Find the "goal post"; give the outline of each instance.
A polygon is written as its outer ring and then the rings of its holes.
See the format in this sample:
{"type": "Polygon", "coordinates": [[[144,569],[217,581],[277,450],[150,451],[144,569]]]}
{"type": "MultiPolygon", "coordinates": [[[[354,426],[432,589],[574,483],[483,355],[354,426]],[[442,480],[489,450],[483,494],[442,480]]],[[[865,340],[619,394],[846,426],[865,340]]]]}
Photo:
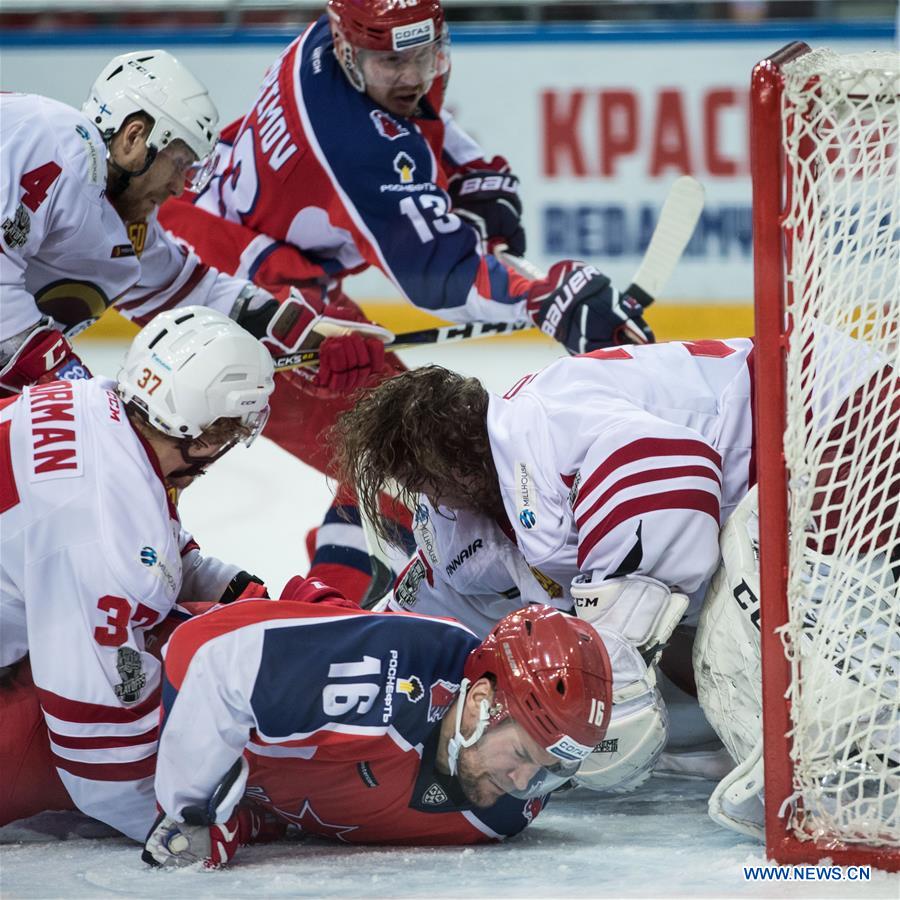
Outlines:
{"type": "Polygon", "coordinates": [[[888,51],[843,55],[794,42],[756,65],[751,81],[751,162],[753,189],[757,466],[759,480],[763,702],[767,852],[780,863],[803,863],[828,858],[841,865],[865,864],[900,871],[900,371],[900,55],[888,51]]]}

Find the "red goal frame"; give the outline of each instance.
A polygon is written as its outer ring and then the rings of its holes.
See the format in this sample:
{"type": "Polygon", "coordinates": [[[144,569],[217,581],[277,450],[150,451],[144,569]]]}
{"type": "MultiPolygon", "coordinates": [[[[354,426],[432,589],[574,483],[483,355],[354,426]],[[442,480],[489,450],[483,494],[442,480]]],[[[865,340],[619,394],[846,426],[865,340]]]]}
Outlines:
{"type": "Polygon", "coordinates": [[[755,405],[760,523],[761,603],[761,635],[767,856],[780,863],[812,863],[828,857],[837,865],[868,865],[890,871],[900,871],[900,854],[894,848],[798,839],[788,827],[788,815],[780,812],[793,792],[793,770],[788,733],[791,728],[790,707],[785,695],[791,679],[791,667],[776,629],[788,622],[787,584],[788,562],[787,525],[787,475],[783,447],[785,424],[785,372],[786,350],[790,335],[785,322],[785,250],[782,229],[785,212],[785,166],[781,130],[782,66],[811,51],[807,44],[794,41],[755,66],[751,81],[750,149],[753,190],[754,281],[756,347],[757,351],[755,405]]]}

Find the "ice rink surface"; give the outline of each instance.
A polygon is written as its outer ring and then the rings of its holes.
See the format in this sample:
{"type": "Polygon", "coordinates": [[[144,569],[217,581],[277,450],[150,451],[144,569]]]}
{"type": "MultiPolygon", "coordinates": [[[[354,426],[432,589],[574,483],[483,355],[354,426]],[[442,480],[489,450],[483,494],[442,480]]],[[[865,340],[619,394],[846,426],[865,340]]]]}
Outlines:
{"type": "MultiPolygon", "coordinates": [[[[211,872],[198,870],[152,871],[141,864],[139,846],[75,814],[49,813],[0,829],[0,898],[15,898],[257,898],[274,897],[419,898],[430,897],[491,898],[639,897],[900,898],[900,878],[873,871],[870,882],[830,881],[755,882],[746,880],[742,867],[764,864],[762,845],[716,826],[707,816],[706,804],[713,782],[655,777],[633,794],[605,797],[580,790],[555,797],[533,826],[504,844],[474,848],[362,848],[310,839],[242,849],[230,869],[211,872]]],[[[182,518],[206,552],[237,563],[264,578],[274,596],[290,576],[307,568],[304,540],[307,529],[320,522],[331,496],[324,478],[263,438],[247,450],[236,448],[185,493],[181,503],[182,518]]],[[[489,341],[418,350],[403,355],[410,366],[435,362],[480,378],[490,390],[503,392],[525,373],[536,370],[559,354],[550,343],[489,341]]],[[[95,373],[114,377],[125,346],[80,341],[81,352],[95,373]]]]}

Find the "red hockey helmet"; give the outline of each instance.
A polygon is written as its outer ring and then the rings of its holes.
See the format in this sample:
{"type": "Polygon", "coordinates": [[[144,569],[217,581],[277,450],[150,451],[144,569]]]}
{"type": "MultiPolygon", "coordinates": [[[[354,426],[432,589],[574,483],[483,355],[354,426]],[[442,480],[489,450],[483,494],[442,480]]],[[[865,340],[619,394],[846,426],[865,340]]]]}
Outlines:
{"type": "Polygon", "coordinates": [[[367,83],[387,83],[399,74],[402,67],[414,64],[419,77],[428,85],[437,77],[449,70],[449,38],[443,10],[438,0],[328,0],[327,11],[330,18],[336,56],[351,83],[360,91],[364,91],[367,83]]]}
{"type": "Polygon", "coordinates": [[[611,714],[613,681],[610,661],[601,636],[587,623],[548,606],[533,605],[510,614],[499,622],[484,641],[467,659],[464,675],[471,683],[490,673],[495,681],[495,693],[490,715],[491,725],[512,717],[542,747],[565,763],[580,763],[605,736],[611,714]]]}

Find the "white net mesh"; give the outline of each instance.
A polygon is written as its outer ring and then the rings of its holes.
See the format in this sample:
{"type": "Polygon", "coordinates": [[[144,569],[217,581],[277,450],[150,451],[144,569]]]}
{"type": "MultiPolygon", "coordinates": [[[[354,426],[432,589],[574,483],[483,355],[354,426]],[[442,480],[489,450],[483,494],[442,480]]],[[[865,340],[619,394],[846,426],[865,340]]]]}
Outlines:
{"type": "Polygon", "coordinates": [[[787,215],[783,226],[787,261],[789,346],[787,363],[785,455],[789,474],[789,621],[782,634],[791,663],[792,743],[795,801],[791,824],[798,837],[836,845],[860,843],[900,848],[900,418],[900,176],[898,172],[898,110],[900,106],[900,56],[891,52],[844,56],[819,49],[783,67],[782,137],[786,154],[787,215]]]}

